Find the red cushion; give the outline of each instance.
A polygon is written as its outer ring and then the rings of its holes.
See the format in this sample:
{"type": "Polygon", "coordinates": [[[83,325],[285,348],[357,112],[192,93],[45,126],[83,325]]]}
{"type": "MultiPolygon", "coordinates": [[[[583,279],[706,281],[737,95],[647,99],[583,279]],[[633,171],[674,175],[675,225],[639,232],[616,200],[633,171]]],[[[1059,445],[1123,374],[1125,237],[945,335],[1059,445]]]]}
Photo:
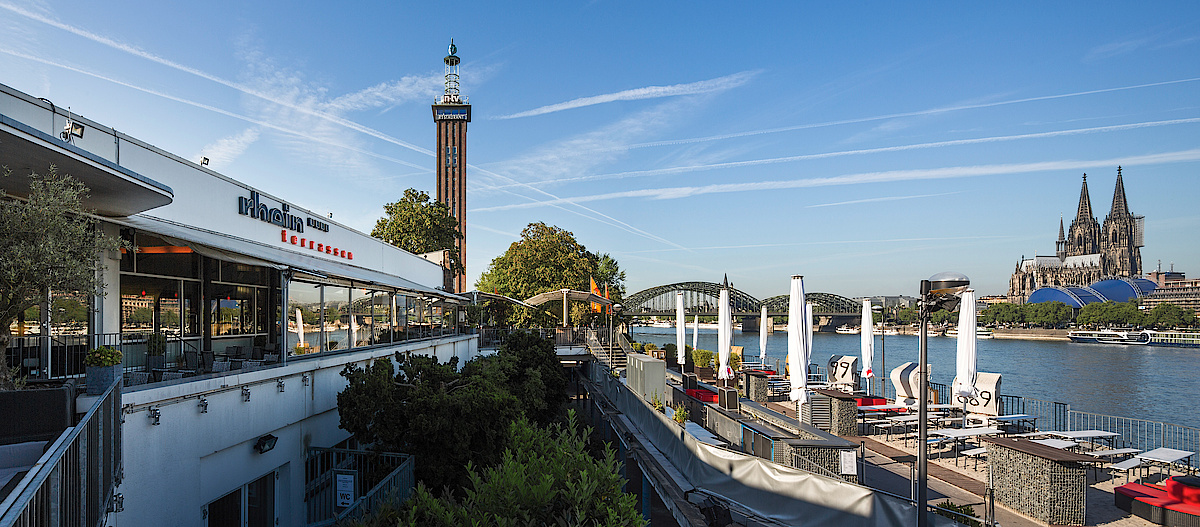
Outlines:
{"type": "Polygon", "coordinates": [[[1131,498],[1167,498],[1167,494],[1166,490],[1155,486],[1151,486],[1135,483],[1128,483],[1114,488],[1114,492],[1120,493],[1131,498]]]}
{"type": "Polygon", "coordinates": [[[1200,505],[1200,487],[1191,486],[1178,481],[1173,476],[1164,482],[1169,496],[1186,504],[1195,504],[1200,505]]]}
{"type": "Polygon", "coordinates": [[[1170,510],[1193,515],[1200,516],[1200,504],[1186,503],[1172,503],[1163,506],[1170,510]]]}
{"type": "Polygon", "coordinates": [[[1182,503],[1169,497],[1155,497],[1141,496],[1133,498],[1137,501],[1148,504],[1148,505],[1165,508],[1171,505],[1180,504],[1182,503]]]}

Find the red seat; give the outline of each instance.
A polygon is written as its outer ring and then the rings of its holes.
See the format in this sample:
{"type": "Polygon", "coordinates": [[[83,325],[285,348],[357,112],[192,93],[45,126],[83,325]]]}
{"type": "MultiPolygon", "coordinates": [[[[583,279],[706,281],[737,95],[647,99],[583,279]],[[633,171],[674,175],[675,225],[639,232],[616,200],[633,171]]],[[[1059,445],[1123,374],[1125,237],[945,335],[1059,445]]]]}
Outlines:
{"type": "Polygon", "coordinates": [[[686,391],[687,395],[705,402],[717,402],[718,398],[716,393],[706,389],[687,389],[686,391]]]}
{"type": "Polygon", "coordinates": [[[1200,487],[1188,485],[1176,480],[1175,475],[1164,482],[1166,487],[1167,492],[1170,497],[1185,504],[1200,505],[1200,487]]]}

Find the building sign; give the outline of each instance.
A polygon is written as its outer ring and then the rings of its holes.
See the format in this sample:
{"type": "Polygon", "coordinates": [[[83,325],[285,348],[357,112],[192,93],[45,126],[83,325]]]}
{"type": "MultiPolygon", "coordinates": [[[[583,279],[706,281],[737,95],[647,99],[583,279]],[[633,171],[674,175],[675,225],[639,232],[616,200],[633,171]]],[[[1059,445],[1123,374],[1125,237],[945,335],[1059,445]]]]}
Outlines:
{"type": "Polygon", "coordinates": [[[457,120],[470,121],[470,106],[464,105],[460,107],[434,107],[434,120],[457,120]]]}
{"type": "Polygon", "coordinates": [[[356,491],[355,487],[356,471],[350,470],[335,470],[335,507],[342,508],[350,507],[356,499],[356,491]]]}
{"type": "Polygon", "coordinates": [[[281,227],[281,242],[295,246],[349,260],[353,260],[353,252],[342,249],[324,241],[320,242],[302,235],[306,226],[325,233],[329,233],[329,224],[311,217],[301,217],[290,213],[290,205],[281,202],[276,208],[262,202],[261,196],[255,191],[251,191],[249,196],[238,196],[238,210],[239,214],[281,227]]]}

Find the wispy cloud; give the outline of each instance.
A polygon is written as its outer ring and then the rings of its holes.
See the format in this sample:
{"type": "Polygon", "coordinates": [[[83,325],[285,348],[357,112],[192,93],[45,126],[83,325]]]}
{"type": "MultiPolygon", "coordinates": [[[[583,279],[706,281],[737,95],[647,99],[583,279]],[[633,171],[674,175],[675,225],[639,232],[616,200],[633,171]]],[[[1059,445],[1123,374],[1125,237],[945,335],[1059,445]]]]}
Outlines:
{"type": "Polygon", "coordinates": [[[338,97],[324,104],[324,108],[332,112],[355,111],[389,106],[415,100],[427,101],[433,99],[439,92],[441,88],[442,76],[435,74],[426,75],[407,75],[396,81],[384,82],[357,92],[338,97]]]}
{"type": "Polygon", "coordinates": [[[245,152],[248,147],[259,139],[260,133],[259,128],[248,128],[240,133],[220,139],[202,148],[200,153],[193,160],[198,163],[207,156],[211,167],[217,169],[228,164],[245,152]]]}
{"type": "Polygon", "coordinates": [[[1092,48],[1084,57],[1084,62],[1092,62],[1129,54],[1150,43],[1152,38],[1141,38],[1139,39],[1130,39],[1119,41],[1109,43],[1092,48]]]}
{"type": "Polygon", "coordinates": [[[852,156],[988,143],[1035,139],[1040,139],[1096,133],[1123,131],[1163,126],[1200,123],[1200,118],[1185,118],[1180,119],[1156,121],[1023,134],[932,142],[865,149],[859,149],[739,161],[704,164],[698,164],[664,168],[593,175],[549,180],[545,183],[559,184],[601,180],[670,175],[701,171],[735,168],[852,156]]]}
{"type": "MultiPolygon", "coordinates": [[[[1122,164],[1127,166],[1159,164],[1200,160],[1200,149],[1187,150],[1147,155],[1086,161],[1068,160],[1027,163],[968,166],[875,172],[816,178],[691,186],[635,190],[566,198],[561,201],[580,203],[617,199],[677,199],[701,195],[774,190],[889,182],[1003,175],[1062,170],[1081,170],[1122,164]]],[[[477,212],[532,208],[554,203],[546,202],[514,204],[472,209],[477,212]]]]}
{"type": "Polygon", "coordinates": [[[618,101],[627,101],[700,94],[723,91],[743,85],[759,72],[747,71],[713,79],[689,83],[664,86],[650,86],[606,94],[579,98],[565,102],[548,105],[522,112],[494,117],[496,119],[510,119],[535,116],[572,109],[618,101]]]}
{"type": "Polygon", "coordinates": [[[1174,80],[1084,91],[983,103],[958,105],[907,112],[805,124],[783,127],[748,131],[702,137],[659,141],[622,145],[621,149],[632,149],[689,144],[801,130],[885,120],[905,117],[920,116],[1033,102],[1139,89],[1200,81],[1200,77],[1174,80]]]}
{"type": "MultiPolygon", "coordinates": [[[[698,252],[709,251],[740,250],[764,248],[841,245],[863,244],[872,245],[883,243],[904,243],[946,241],[981,240],[1011,239],[1017,237],[1009,235],[975,235],[973,236],[934,237],[911,237],[876,239],[826,240],[784,243],[766,243],[691,247],[687,249],[698,252]]],[[[677,251],[681,249],[673,249],[662,248],[634,251],[626,251],[618,254],[630,254],[655,253],[677,251]]]]}
{"type": "Polygon", "coordinates": [[[951,195],[961,193],[959,192],[948,192],[946,193],[902,196],[894,196],[870,198],[855,200],[830,203],[809,205],[805,208],[812,208],[827,207],[847,205],[867,203],[873,203],[935,197],[951,195]]]}
{"type": "Polygon", "coordinates": [[[476,229],[495,234],[509,238],[516,239],[520,238],[519,234],[500,230],[480,224],[468,222],[467,227],[472,229],[476,229]]]}

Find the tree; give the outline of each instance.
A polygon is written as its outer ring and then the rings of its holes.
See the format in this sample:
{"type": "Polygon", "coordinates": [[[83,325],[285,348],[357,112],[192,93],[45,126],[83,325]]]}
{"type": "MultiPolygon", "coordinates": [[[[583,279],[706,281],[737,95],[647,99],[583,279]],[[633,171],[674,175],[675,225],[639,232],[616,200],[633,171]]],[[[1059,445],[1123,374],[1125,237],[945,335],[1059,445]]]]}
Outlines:
{"type": "MultiPolygon", "coordinates": [[[[0,189],[0,316],[0,349],[5,349],[10,339],[10,325],[20,314],[44,299],[48,290],[74,292],[84,296],[103,294],[104,284],[97,270],[103,268],[105,259],[97,256],[106,251],[114,251],[129,246],[118,239],[105,235],[86,214],[81,202],[89,195],[86,186],[51,166],[45,175],[31,174],[28,200],[13,199],[0,189]]],[[[11,171],[5,170],[5,179],[11,178],[11,171]]]]}
{"type": "MultiPolygon", "coordinates": [[[[619,301],[624,290],[624,275],[616,261],[606,254],[600,255],[590,252],[568,231],[538,222],[529,224],[522,232],[521,239],[511,244],[505,253],[493,259],[476,284],[477,289],[497,293],[522,300],[544,292],[566,288],[586,291],[590,289],[590,281],[594,277],[602,292],[606,284],[614,301],[619,301]]],[[[517,325],[554,325],[561,312],[561,301],[550,301],[537,310],[515,309],[508,312],[508,322],[517,325]]],[[[579,303],[569,310],[574,323],[584,323],[592,316],[586,303],[579,303]]]]}
{"type": "Polygon", "coordinates": [[[1168,329],[1181,326],[1189,326],[1195,323],[1195,317],[1193,313],[1171,303],[1163,303],[1156,306],[1145,314],[1145,325],[1155,327],[1161,329],[1168,329]]]}
{"type": "Polygon", "coordinates": [[[469,466],[470,484],[461,503],[452,496],[436,499],[426,486],[419,484],[398,521],[386,521],[387,525],[437,526],[484,525],[573,525],[644,526],[635,495],[623,492],[625,481],[620,475],[612,447],[606,445],[599,458],[591,456],[586,447],[590,429],[581,429],[573,412],[568,417],[566,425],[556,424],[542,428],[522,419],[511,424],[507,443],[511,445],[498,465],[481,470],[469,466]]]}
{"type": "Polygon", "coordinates": [[[1103,326],[1137,326],[1143,324],[1143,316],[1133,304],[1122,302],[1110,302],[1088,304],[1081,308],[1076,318],[1076,322],[1082,325],[1103,326]]]}
{"type": "Polygon", "coordinates": [[[998,324],[1017,325],[1025,322],[1024,311],[1021,305],[1007,303],[993,304],[980,313],[980,321],[985,324],[998,324]]]}
{"type": "Polygon", "coordinates": [[[1064,326],[1071,321],[1073,313],[1073,309],[1062,302],[1055,301],[1022,305],[1026,322],[1038,326],[1048,328],[1059,328],[1064,326]]]}
{"type": "Polygon", "coordinates": [[[410,188],[405,190],[403,198],[396,202],[385,204],[386,215],[378,220],[371,235],[412,253],[418,254],[442,250],[450,250],[450,270],[456,274],[463,272],[465,268],[455,242],[463,237],[463,233],[459,232],[457,219],[453,217],[448,206],[443,203],[432,201],[427,193],[410,188]]]}

